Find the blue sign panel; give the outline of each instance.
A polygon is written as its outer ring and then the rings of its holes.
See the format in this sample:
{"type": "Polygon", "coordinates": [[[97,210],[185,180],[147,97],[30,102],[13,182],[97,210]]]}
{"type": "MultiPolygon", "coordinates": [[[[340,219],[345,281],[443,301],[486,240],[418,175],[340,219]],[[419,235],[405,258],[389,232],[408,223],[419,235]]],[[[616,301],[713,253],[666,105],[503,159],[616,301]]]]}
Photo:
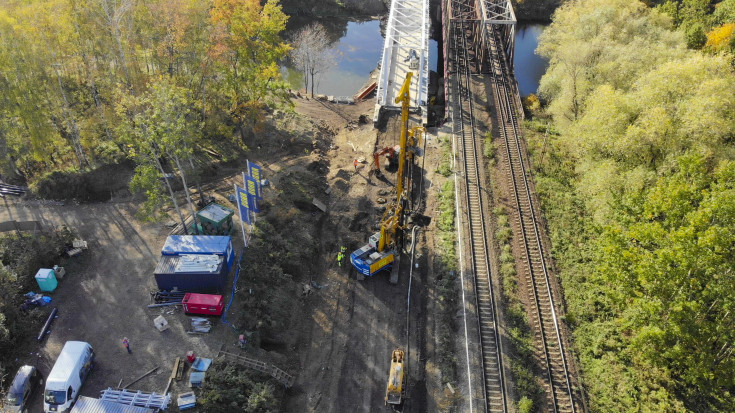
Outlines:
{"type": "Polygon", "coordinates": [[[235,184],[237,203],[238,201],[238,208],[240,213],[240,217],[243,222],[250,224],[250,211],[251,207],[249,194],[243,189],[236,185],[235,184]]]}
{"type": "Polygon", "coordinates": [[[258,191],[257,184],[253,178],[249,176],[244,175],[245,184],[247,192],[250,197],[250,209],[256,213],[260,212],[257,202],[258,197],[257,195],[258,191]]]}
{"type": "Polygon", "coordinates": [[[251,177],[255,180],[256,184],[256,195],[257,199],[262,199],[262,191],[261,187],[262,173],[262,169],[259,165],[252,163],[248,161],[247,163],[248,167],[248,172],[251,177]]]}

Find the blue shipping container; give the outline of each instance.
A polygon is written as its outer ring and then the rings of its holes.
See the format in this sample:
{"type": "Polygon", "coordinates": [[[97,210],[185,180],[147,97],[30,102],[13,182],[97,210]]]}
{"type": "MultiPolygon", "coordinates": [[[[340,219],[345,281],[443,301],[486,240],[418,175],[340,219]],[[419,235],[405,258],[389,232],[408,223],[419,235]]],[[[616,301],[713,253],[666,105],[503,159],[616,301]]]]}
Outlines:
{"type": "Polygon", "coordinates": [[[233,266],[235,255],[231,237],[227,236],[193,235],[169,235],[162,249],[161,254],[165,256],[173,256],[187,254],[208,254],[219,255],[225,257],[228,274],[233,266]]]}
{"type": "Polygon", "coordinates": [[[183,257],[179,256],[161,256],[157,265],[154,271],[154,275],[159,289],[170,291],[176,289],[184,292],[207,293],[222,293],[226,290],[228,274],[227,268],[222,258],[214,271],[208,271],[204,269],[192,271],[182,271],[177,269],[183,257]]]}

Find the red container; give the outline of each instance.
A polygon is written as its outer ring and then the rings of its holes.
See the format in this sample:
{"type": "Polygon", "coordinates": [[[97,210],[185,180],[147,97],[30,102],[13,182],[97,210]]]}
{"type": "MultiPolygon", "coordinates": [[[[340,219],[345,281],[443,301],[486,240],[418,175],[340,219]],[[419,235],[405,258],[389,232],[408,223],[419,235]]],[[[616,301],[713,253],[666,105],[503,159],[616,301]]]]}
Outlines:
{"type": "Polygon", "coordinates": [[[185,313],[208,315],[216,315],[218,316],[222,314],[224,305],[222,296],[220,295],[203,294],[193,293],[186,293],[182,302],[185,313]]]}

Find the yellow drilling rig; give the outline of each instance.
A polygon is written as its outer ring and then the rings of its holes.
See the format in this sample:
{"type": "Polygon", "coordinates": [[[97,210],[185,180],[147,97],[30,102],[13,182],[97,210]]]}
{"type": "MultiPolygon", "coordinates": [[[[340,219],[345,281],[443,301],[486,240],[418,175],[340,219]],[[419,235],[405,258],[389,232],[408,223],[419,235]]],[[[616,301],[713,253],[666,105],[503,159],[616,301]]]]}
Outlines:
{"type": "Polygon", "coordinates": [[[391,270],[390,282],[394,285],[398,283],[397,265],[393,266],[399,254],[399,231],[405,229],[404,218],[407,212],[406,208],[410,194],[410,181],[406,172],[407,164],[413,165],[413,159],[417,151],[417,146],[420,139],[420,133],[425,132],[425,128],[418,126],[408,129],[410,97],[410,86],[413,73],[409,72],[394,102],[401,105],[401,120],[400,147],[397,152],[398,160],[398,169],[396,179],[396,198],[385,211],[380,224],[380,231],[370,236],[367,244],[350,254],[350,261],[357,271],[364,276],[372,276],[382,271],[391,270]]]}

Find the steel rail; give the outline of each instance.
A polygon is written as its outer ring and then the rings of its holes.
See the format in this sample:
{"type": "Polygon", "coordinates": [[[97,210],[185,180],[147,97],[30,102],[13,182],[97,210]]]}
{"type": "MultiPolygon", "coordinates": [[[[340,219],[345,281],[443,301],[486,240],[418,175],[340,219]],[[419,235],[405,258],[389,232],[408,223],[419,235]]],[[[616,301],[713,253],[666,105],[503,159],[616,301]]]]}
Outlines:
{"type": "Polygon", "coordinates": [[[490,37],[491,59],[491,69],[496,103],[498,110],[499,126],[509,164],[509,171],[517,209],[520,229],[519,234],[522,238],[525,257],[530,279],[527,281],[534,296],[535,314],[541,333],[540,337],[550,394],[552,411],[576,412],[573,393],[567,361],[551,288],[551,282],[543,248],[523,157],[517,120],[513,110],[509,88],[509,83],[513,81],[509,74],[508,64],[504,54],[500,49],[502,42],[498,41],[497,32],[493,29],[490,37]]]}
{"type": "Polygon", "coordinates": [[[464,180],[466,189],[464,199],[466,203],[469,229],[475,299],[482,356],[484,411],[489,412],[508,412],[507,395],[505,387],[502,358],[502,345],[498,331],[497,311],[490,272],[488,249],[487,230],[484,207],[480,188],[482,167],[477,147],[477,127],[475,123],[472,87],[472,71],[466,35],[472,30],[464,20],[454,20],[451,28],[453,59],[455,65],[458,89],[459,113],[457,117],[463,150],[464,180]]]}

